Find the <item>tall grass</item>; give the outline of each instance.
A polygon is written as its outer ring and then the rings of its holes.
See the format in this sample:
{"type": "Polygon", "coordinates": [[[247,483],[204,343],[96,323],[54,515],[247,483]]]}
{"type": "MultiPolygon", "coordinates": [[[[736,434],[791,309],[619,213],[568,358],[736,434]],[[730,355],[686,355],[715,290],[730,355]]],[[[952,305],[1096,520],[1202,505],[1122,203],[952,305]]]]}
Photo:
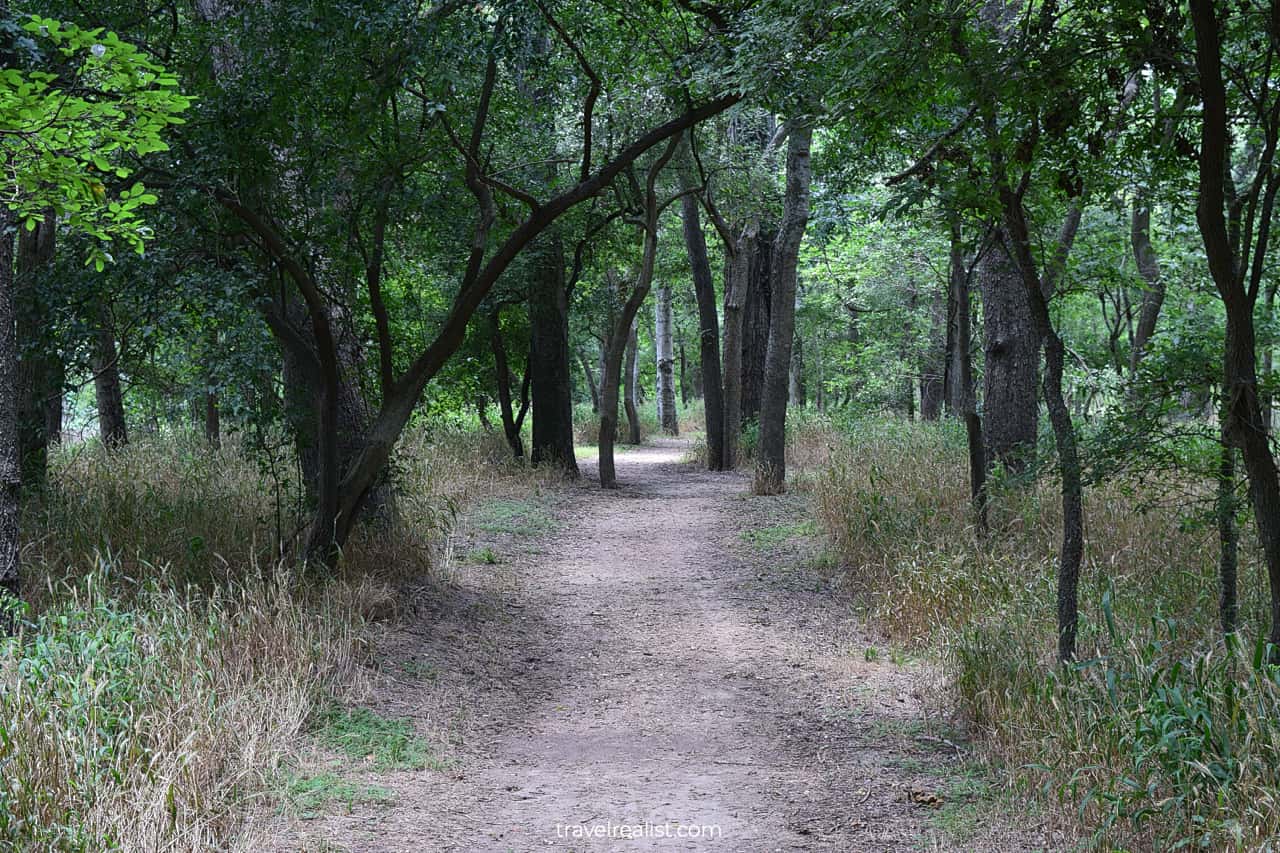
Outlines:
{"type": "Polygon", "coordinates": [[[398,581],[440,568],[455,514],[472,496],[502,488],[510,475],[500,439],[472,434],[415,432],[406,437],[394,465],[399,520],[360,531],[343,556],[340,574],[325,581],[300,578],[277,562],[279,541],[300,528],[296,473],[288,465],[266,466],[232,446],[215,452],[194,438],[145,439],[110,453],[95,444],[65,448],[52,462],[47,494],[28,505],[24,521],[24,607],[17,636],[0,641],[0,850],[255,850],[252,815],[270,808],[271,780],[312,710],[359,691],[371,641],[369,619],[396,609],[398,581]]]}
{"type": "MultiPolygon", "coordinates": [[[[899,641],[936,650],[950,672],[950,700],[970,721],[986,754],[1018,783],[1056,803],[1058,819],[1098,845],[1253,849],[1280,833],[1280,811],[1273,807],[1280,784],[1280,676],[1254,650],[1266,627],[1266,580],[1252,547],[1241,550],[1242,630],[1237,643],[1226,647],[1217,629],[1216,539],[1191,499],[1210,493],[1210,485],[1172,474],[1162,481],[1113,480],[1087,493],[1087,551],[1081,590],[1080,664],[1063,670],[1054,664],[1056,550],[1060,520],[1057,486],[1050,477],[993,484],[990,536],[980,540],[971,522],[963,431],[956,424],[913,424],[898,420],[872,419],[825,427],[831,452],[813,467],[814,509],[862,602],[877,625],[899,641]]],[[[1241,542],[1254,541],[1247,527],[1241,542]]]]}

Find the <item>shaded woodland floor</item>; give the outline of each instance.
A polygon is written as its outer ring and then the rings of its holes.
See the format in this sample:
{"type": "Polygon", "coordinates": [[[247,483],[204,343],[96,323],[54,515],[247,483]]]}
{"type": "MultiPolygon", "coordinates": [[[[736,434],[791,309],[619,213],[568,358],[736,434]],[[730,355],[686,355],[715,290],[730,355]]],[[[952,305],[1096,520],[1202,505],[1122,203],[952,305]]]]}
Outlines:
{"type": "Polygon", "coordinates": [[[421,591],[418,609],[382,644],[383,658],[368,706],[381,714],[410,718],[433,747],[427,768],[387,772],[354,764],[343,771],[382,795],[273,822],[273,849],[374,851],[679,850],[1029,850],[1058,848],[1035,817],[1020,816],[1016,829],[934,704],[931,668],[874,645],[859,624],[830,571],[822,569],[804,496],[751,497],[742,475],[708,473],[681,461],[688,445],[671,441],[619,454],[620,491],[599,491],[589,471],[577,487],[481,504],[463,520],[445,582],[421,591]],[[606,825],[683,826],[702,838],[579,838],[576,831],[606,825]]]}

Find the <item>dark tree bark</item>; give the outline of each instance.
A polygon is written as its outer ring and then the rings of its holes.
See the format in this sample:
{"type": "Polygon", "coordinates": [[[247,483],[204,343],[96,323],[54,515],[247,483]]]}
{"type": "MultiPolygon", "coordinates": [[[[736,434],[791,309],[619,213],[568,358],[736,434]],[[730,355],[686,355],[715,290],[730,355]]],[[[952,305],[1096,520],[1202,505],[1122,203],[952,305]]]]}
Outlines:
{"type": "Polygon", "coordinates": [[[947,373],[949,382],[948,394],[953,409],[963,420],[966,429],[972,504],[974,509],[975,523],[980,537],[986,537],[988,526],[986,474],[987,470],[981,420],[977,412],[972,371],[972,345],[970,283],[970,269],[966,266],[961,223],[958,216],[953,215],[950,224],[949,293],[948,301],[953,311],[952,345],[949,349],[949,361],[947,373]]]}
{"type": "Polygon", "coordinates": [[[18,366],[18,414],[22,481],[29,491],[42,492],[46,483],[48,447],[60,439],[61,425],[61,402],[64,386],[64,368],[54,335],[41,279],[51,267],[55,248],[56,219],[53,210],[45,211],[45,219],[33,229],[19,228],[15,286],[16,338],[21,356],[18,366]],[[55,403],[57,414],[57,428],[51,430],[55,403]]]}
{"type": "Polygon", "coordinates": [[[760,422],[759,456],[755,484],[756,492],[771,494],[785,490],[786,467],[785,462],[787,400],[793,340],[797,283],[798,254],[808,219],[812,173],[810,159],[812,128],[808,126],[791,127],[788,139],[785,191],[782,220],[774,245],[770,278],[771,290],[770,321],[760,422]]]}
{"type": "Polygon", "coordinates": [[[99,307],[97,322],[94,332],[92,365],[98,411],[99,433],[103,444],[111,449],[129,444],[124,408],[114,318],[110,307],[104,302],[99,307]]]}
{"type": "Polygon", "coordinates": [[[512,395],[513,382],[504,338],[501,331],[500,314],[496,310],[489,315],[491,349],[494,356],[499,407],[505,437],[514,458],[521,459],[524,455],[522,436],[523,422],[530,405],[530,377],[527,363],[521,386],[519,411],[515,411],[512,395]]]}
{"type": "Polygon", "coordinates": [[[1229,443],[1225,430],[1221,436],[1222,442],[1216,488],[1216,516],[1219,538],[1220,625],[1225,636],[1236,631],[1238,613],[1238,602],[1237,587],[1239,534],[1237,520],[1236,481],[1236,448],[1229,443]]]}
{"type": "MultiPolygon", "coordinates": [[[[0,204],[0,606],[4,606],[6,597],[19,598],[21,591],[19,526],[21,485],[18,411],[18,388],[19,352],[16,331],[14,260],[15,232],[18,226],[15,215],[6,205],[0,204]]],[[[0,628],[6,634],[12,632],[12,622],[6,610],[0,614],[0,628]]]]}
{"type": "Polygon", "coordinates": [[[1037,387],[1041,343],[1017,265],[1012,255],[1005,228],[994,228],[977,265],[976,275],[982,298],[985,360],[984,368],[983,429],[988,464],[999,463],[1012,472],[1023,472],[1033,458],[1036,444],[1038,412],[1037,387]]]}
{"type": "Polygon", "coordinates": [[[681,405],[687,407],[689,400],[688,374],[686,350],[682,340],[677,345],[679,365],[679,381],[681,405]]]}
{"type": "Polygon", "coordinates": [[[531,460],[534,465],[552,464],[561,467],[570,478],[577,478],[578,472],[574,451],[570,363],[568,302],[563,248],[558,236],[553,234],[537,248],[538,258],[529,304],[531,336],[530,364],[532,407],[532,429],[531,460]]]}
{"type": "Polygon", "coordinates": [[[743,353],[744,310],[751,284],[750,269],[751,252],[758,238],[758,224],[753,221],[748,224],[727,253],[725,275],[724,322],[722,369],[724,410],[722,443],[725,469],[732,470],[738,465],[738,450],[742,431],[743,353]]]}
{"type": "MultiPolygon", "coordinates": [[[[489,99],[495,85],[497,57],[489,61],[469,139],[464,145],[467,156],[465,180],[477,202],[477,218],[460,285],[436,337],[420,349],[407,368],[384,390],[382,403],[359,453],[343,473],[337,470],[336,447],[326,446],[321,456],[328,462],[319,500],[309,528],[305,552],[331,567],[361,516],[370,490],[376,486],[426,387],[463,342],[469,322],[496,281],[519,254],[569,210],[599,194],[644,153],[736,103],[741,97],[733,94],[717,98],[648,130],[619,150],[613,158],[596,168],[592,166],[590,140],[584,140],[581,175],[572,186],[535,207],[491,249],[488,238],[497,215],[492,186],[481,172],[482,150],[489,99]]],[[[325,390],[318,403],[321,436],[332,435],[336,425],[337,371],[325,297],[305,265],[296,257],[270,217],[247,206],[233,193],[215,190],[216,200],[251,229],[264,252],[278,264],[303,294],[316,336],[320,364],[316,368],[325,390]]],[[[589,109],[584,114],[584,126],[591,127],[589,109]]],[[[375,313],[386,306],[374,305],[375,313]]]]}
{"type": "MultiPolygon", "coordinates": [[[[641,263],[636,280],[611,329],[606,342],[605,368],[601,382],[601,407],[598,443],[599,475],[602,488],[617,488],[614,454],[614,445],[617,435],[617,416],[624,357],[627,351],[631,352],[631,362],[627,367],[627,374],[634,389],[634,346],[636,317],[650,290],[654,273],[659,237],[658,218],[665,205],[658,202],[655,186],[658,177],[673,155],[679,138],[672,139],[647,171],[643,203],[644,214],[641,229],[643,245],[641,263]]],[[[639,444],[638,419],[634,417],[634,400],[628,400],[627,414],[632,430],[632,444],[639,444]]]]}
{"type": "Polygon", "coordinates": [[[1256,336],[1253,315],[1263,274],[1280,175],[1271,165],[1276,156],[1280,99],[1274,94],[1254,107],[1257,113],[1247,116],[1261,132],[1263,149],[1258,170],[1241,202],[1227,182],[1234,133],[1243,119],[1229,115],[1221,45],[1222,25],[1213,0],[1190,0],[1190,15],[1195,35],[1195,61],[1202,101],[1197,217],[1210,272],[1224,305],[1226,316],[1223,392],[1225,412],[1224,431],[1230,443],[1241,451],[1270,585],[1271,625],[1269,637],[1273,662],[1280,657],[1280,478],[1273,455],[1258,388],[1256,336]]]}
{"type": "Polygon", "coordinates": [[[625,353],[624,374],[624,396],[623,403],[628,425],[628,436],[627,443],[631,445],[639,445],[642,440],[638,409],[637,395],[639,383],[637,379],[637,354],[638,344],[636,324],[634,317],[628,334],[625,353]]]}
{"type": "Polygon", "coordinates": [[[771,310],[774,303],[772,292],[774,259],[773,254],[778,231],[762,230],[748,249],[748,283],[743,306],[741,372],[741,422],[758,421],[763,400],[767,353],[771,327],[771,310]]]}
{"type": "MultiPolygon", "coordinates": [[[[700,369],[699,367],[700,388],[704,410],[708,470],[717,471],[727,467],[724,447],[725,435],[725,409],[720,351],[720,334],[715,291],[705,238],[701,225],[698,198],[687,194],[680,200],[684,239],[690,263],[698,314],[700,369]]],[[[682,190],[692,190],[694,182],[688,157],[682,165],[682,190]]],[[[682,376],[684,372],[684,352],[681,348],[682,376]]]]}
{"type": "Polygon", "coordinates": [[[210,391],[205,393],[204,408],[204,430],[206,442],[213,448],[217,449],[221,447],[221,422],[218,393],[210,391]]]}

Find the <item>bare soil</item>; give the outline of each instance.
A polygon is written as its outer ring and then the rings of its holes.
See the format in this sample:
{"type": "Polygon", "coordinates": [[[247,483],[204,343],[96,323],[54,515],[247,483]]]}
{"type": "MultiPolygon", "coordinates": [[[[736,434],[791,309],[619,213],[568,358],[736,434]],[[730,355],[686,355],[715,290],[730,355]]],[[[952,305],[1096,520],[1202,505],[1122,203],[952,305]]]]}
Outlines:
{"type": "Polygon", "coordinates": [[[846,598],[832,592],[832,574],[814,565],[815,549],[803,526],[803,497],[752,498],[741,474],[711,474],[681,462],[684,444],[666,442],[619,454],[619,491],[601,491],[588,465],[582,482],[554,498],[554,529],[537,532],[472,529],[457,545],[457,569],[445,591],[430,589],[417,613],[388,638],[379,686],[368,704],[381,713],[408,716],[435,743],[446,768],[388,774],[354,769],[361,779],[395,790],[395,802],[277,824],[277,849],[377,851],[684,850],[765,851],[1033,850],[1056,847],[1033,816],[1012,823],[983,793],[961,740],[927,711],[935,695],[932,669],[874,648],[846,598]],[[467,559],[484,547],[497,566],[467,559]],[[611,824],[615,838],[581,837],[611,824]],[[658,837],[679,830],[702,837],[658,837]]]}

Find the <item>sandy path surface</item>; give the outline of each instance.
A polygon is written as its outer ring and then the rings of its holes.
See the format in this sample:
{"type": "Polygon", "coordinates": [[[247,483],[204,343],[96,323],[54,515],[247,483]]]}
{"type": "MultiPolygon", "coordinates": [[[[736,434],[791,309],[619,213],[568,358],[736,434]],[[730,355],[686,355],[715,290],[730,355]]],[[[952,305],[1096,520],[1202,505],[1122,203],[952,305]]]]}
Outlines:
{"type": "MultiPolygon", "coordinates": [[[[396,792],[395,802],[292,825],[291,849],[382,851],[832,850],[1033,849],[1043,845],[986,826],[956,845],[938,827],[939,807],[916,801],[943,790],[939,770],[961,762],[961,750],[924,728],[920,693],[928,671],[866,658],[867,641],[839,598],[822,589],[817,573],[785,546],[768,553],[744,543],[744,531],[768,529],[791,498],[750,498],[741,475],[707,473],[679,462],[685,448],[673,443],[619,454],[620,490],[605,492],[586,482],[556,500],[557,529],[520,542],[497,536],[502,565],[467,569],[445,599],[431,603],[392,638],[385,672],[429,670],[431,678],[387,677],[370,703],[380,711],[412,717],[441,744],[449,769],[366,775],[396,792]]],[[[477,533],[463,548],[496,540],[477,533]]]]}

